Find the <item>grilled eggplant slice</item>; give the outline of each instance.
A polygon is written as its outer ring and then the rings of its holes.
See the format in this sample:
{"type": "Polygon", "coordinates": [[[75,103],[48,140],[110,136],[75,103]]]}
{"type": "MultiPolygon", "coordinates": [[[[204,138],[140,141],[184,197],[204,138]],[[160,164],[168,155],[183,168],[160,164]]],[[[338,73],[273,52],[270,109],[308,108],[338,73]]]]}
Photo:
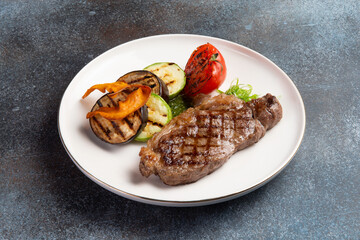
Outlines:
{"type": "MultiPolygon", "coordinates": [[[[147,124],[147,119],[148,115],[147,106],[145,105],[135,112],[130,114],[126,118],[119,120],[109,120],[99,115],[95,115],[95,116],[89,119],[91,128],[97,137],[104,141],[108,143],[115,144],[121,144],[128,143],[139,135],[147,124]]],[[[110,107],[117,106],[119,101],[124,101],[129,94],[133,91],[137,89],[136,87],[131,87],[116,94],[106,94],[97,101],[93,107],[91,111],[95,111],[100,107],[110,107]]]]}
{"type": "Polygon", "coordinates": [[[158,76],[151,72],[146,70],[136,70],[138,71],[133,71],[126,74],[119,78],[117,81],[123,81],[129,84],[139,84],[143,85],[148,86],[152,89],[152,93],[154,93],[160,96],[166,101],[168,101],[169,97],[169,91],[166,84],[161,80],[158,76]]]}

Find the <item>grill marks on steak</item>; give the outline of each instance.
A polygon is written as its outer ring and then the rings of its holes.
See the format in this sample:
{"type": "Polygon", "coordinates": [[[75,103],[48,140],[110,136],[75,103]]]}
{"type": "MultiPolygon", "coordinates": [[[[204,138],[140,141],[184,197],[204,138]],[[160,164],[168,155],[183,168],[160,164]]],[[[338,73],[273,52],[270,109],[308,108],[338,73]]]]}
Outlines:
{"type": "Polygon", "coordinates": [[[184,128],[175,132],[168,136],[162,138],[156,150],[161,154],[161,159],[164,161],[165,165],[183,165],[184,163],[191,164],[205,164],[210,160],[207,156],[223,155],[219,148],[222,143],[226,142],[230,142],[236,133],[240,131],[246,134],[244,130],[250,127],[249,124],[241,126],[249,122],[244,120],[250,117],[234,111],[212,111],[200,110],[198,111],[194,111],[195,124],[189,124],[184,128]]]}
{"type": "Polygon", "coordinates": [[[172,185],[176,185],[194,182],[222,166],[233,153],[257,142],[265,133],[267,129],[272,127],[281,119],[282,113],[281,107],[277,99],[269,94],[257,100],[247,103],[233,96],[222,94],[212,98],[204,98],[201,104],[194,108],[189,109],[175,118],[149,141],[147,147],[143,147],[139,154],[141,158],[139,167],[142,174],[147,177],[153,174],[158,175],[165,184],[172,185]]]}

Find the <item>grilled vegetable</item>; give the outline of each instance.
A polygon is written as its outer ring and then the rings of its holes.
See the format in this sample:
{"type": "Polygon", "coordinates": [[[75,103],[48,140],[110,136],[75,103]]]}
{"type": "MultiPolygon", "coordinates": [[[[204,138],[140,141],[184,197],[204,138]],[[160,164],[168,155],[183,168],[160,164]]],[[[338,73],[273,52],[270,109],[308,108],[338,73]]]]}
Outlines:
{"type": "Polygon", "coordinates": [[[137,141],[146,141],[151,138],[154,134],[160,131],[161,131],[162,127],[168,123],[172,118],[172,113],[170,108],[168,104],[159,95],[152,93],[147,103],[146,104],[148,111],[148,118],[146,126],[143,130],[135,139],[137,141]]]}
{"type": "Polygon", "coordinates": [[[110,93],[121,91],[123,89],[130,86],[127,83],[123,82],[117,82],[113,83],[109,83],[99,84],[94,85],[86,91],[86,92],[82,97],[82,99],[86,98],[87,96],[95,90],[98,90],[104,93],[107,91],[110,93]]]}
{"type": "Polygon", "coordinates": [[[230,87],[227,91],[224,92],[220,90],[216,90],[220,93],[224,93],[228,95],[233,95],[245,101],[246,102],[250,101],[259,97],[257,94],[252,94],[251,96],[251,93],[253,89],[251,85],[249,84],[240,84],[239,82],[239,78],[238,80],[237,78],[236,83],[232,83],[230,87]]]}
{"type": "Polygon", "coordinates": [[[123,81],[129,84],[139,84],[143,85],[148,86],[152,89],[152,93],[154,93],[160,96],[166,101],[169,99],[169,91],[165,83],[157,76],[153,73],[149,71],[143,70],[139,70],[137,71],[133,71],[126,74],[121,77],[116,81],[119,82],[123,81]]]}
{"type": "MultiPolygon", "coordinates": [[[[144,128],[146,126],[148,113],[146,104],[139,109],[131,113],[122,119],[113,120],[109,120],[105,118],[98,114],[95,115],[89,119],[91,128],[97,137],[106,142],[114,144],[121,143],[125,143],[129,142],[135,138],[144,128]]],[[[118,93],[108,94],[105,95],[98,100],[92,109],[92,111],[95,111],[102,107],[108,107],[110,108],[118,106],[118,101],[125,101],[129,95],[138,88],[134,86],[131,86],[118,93]]]]}
{"type": "Polygon", "coordinates": [[[187,103],[184,99],[182,95],[180,95],[176,96],[176,97],[169,100],[168,105],[170,106],[172,113],[173,117],[177,116],[178,115],[184,111],[191,106],[187,103]]]}
{"type": "MultiPolygon", "coordinates": [[[[99,109],[89,112],[86,117],[90,118],[96,115],[100,115],[105,118],[109,120],[119,120],[124,118],[128,115],[134,112],[144,106],[148,100],[151,94],[151,88],[147,86],[139,85],[137,89],[130,93],[124,101],[118,101],[116,105],[112,107],[100,107],[99,109]]],[[[109,96],[114,99],[119,92],[114,93],[109,96]]]]}
{"type": "Polygon", "coordinates": [[[158,76],[158,77],[164,81],[169,91],[169,98],[171,99],[178,95],[182,90],[185,87],[186,81],[185,73],[184,72],[177,64],[168,62],[158,62],[160,63],[155,63],[146,67],[145,70],[147,70],[153,73],[158,76]]]}
{"type": "Polygon", "coordinates": [[[214,46],[208,43],[198,47],[192,54],[187,63],[185,68],[186,78],[186,85],[183,91],[186,96],[192,97],[200,93],[207,94],[218,88],[224,81],[226,77],[227,70],[224,59],[222,55],[214,46]]]}

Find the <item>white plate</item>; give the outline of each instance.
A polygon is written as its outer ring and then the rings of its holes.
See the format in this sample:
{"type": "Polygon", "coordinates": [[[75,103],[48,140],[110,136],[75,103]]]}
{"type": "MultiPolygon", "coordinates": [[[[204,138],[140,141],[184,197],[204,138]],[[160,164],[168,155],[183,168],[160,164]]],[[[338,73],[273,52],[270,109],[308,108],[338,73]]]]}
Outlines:
{"type": "Polygon", "coordinates": [[[176,35],[161,35],[139,39],[118,46],[104,53],[85,66],[70,83],[64,94],[59,108],[58,123],[59,132],[64,146],[72,160],[85,175],[103,187],[121,196],[137,201],[151,204],[169,206],[195,206],[211,204],[235,198],[245,194],[263,185],[279,173],[290,161],[299,147],[305,130],[305,111],[302,99],[295,85],[285,73],[267,58],[245,47],[232,42],[208,36],[174,34],[176,35]],[[269,92],[278,97],[283,107],[283,119],[256,144],[235,154],[220,169],[192,184],[172,187],[164,184],[155,175],[147,179],[141,175],[138,169],[139,159],[138,154],[142,143],[131,143],[124,145],[111,145],[103,142],[95,137],[90,128],[88,121],[85,117],[87,113],[102,94],[94,91],[86,100],[81,100],[82,96],[89,87],[95,84],[116,81],[119,77],[128,72],[141,69],[155,62],[160,62],[164,61],[175,62],[184,68],[189,56],[196,47],[208,42],[212,44],[224,55],[228,71],[227,79],[220,89],[226,90],[234,79],[239,78],[240,82],[253,85],[254,93],[262,95],[269,92]]]}

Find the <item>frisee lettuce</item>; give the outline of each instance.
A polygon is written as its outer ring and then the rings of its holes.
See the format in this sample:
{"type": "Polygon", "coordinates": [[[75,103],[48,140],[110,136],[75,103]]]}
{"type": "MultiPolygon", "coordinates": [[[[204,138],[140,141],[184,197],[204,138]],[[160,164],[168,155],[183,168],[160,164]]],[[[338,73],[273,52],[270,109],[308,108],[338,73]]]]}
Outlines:
{"type": "Polygon", "coordinates": [[[218,89],[217,91],[220,93],[224,93],[228,95],[233,95],[247,102],[253,99],[255,99],[259,97],[257,94],[253,94],[251,95],[253,88],[250,84],[241,84],[239,83],[239,79],[236,79],[236,83],[233,82],[228,90],[224,92],[218,89]]]}

